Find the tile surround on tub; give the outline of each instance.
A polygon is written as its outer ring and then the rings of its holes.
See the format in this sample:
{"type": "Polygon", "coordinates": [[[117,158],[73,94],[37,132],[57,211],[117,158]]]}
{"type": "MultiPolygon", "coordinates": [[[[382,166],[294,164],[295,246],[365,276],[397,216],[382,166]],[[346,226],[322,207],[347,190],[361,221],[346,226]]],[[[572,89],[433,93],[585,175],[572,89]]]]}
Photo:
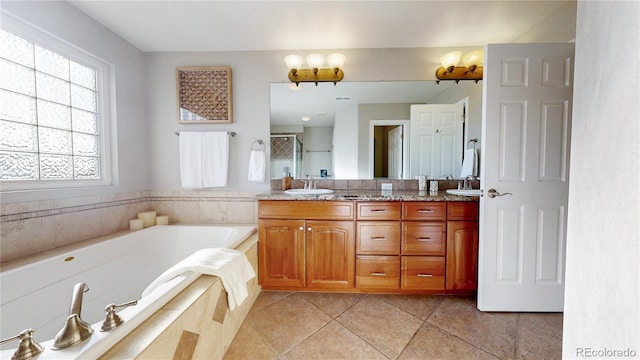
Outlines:
{"type": "Polygon", "coordinates": [[[239,192],[171,190],[173,191],[148,191],[31,202],[1,204],[0,209],[0,263],[33,255],[40,252],[114,232],[128,230],[130,219],[136,218],[139,211],[154,210],[160,215],[169,215],[171,224],[205,224],[224,223],[257,224],[257,202],[253,193],[239,192]]]}

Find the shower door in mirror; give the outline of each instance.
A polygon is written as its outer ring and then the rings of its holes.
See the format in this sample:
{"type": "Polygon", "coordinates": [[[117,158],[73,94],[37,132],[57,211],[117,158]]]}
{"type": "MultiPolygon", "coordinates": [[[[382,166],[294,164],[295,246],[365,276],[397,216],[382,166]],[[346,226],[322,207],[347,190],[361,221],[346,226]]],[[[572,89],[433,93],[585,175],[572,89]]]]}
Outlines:
{"type": "Polygon", "coordinates": [[[270,138],[271,147],[270,178],[274,179],[281,178],[287,175],[293,176],[295,178],[302,178],[302,143],[298,134],[272,134],[270,138]]]}

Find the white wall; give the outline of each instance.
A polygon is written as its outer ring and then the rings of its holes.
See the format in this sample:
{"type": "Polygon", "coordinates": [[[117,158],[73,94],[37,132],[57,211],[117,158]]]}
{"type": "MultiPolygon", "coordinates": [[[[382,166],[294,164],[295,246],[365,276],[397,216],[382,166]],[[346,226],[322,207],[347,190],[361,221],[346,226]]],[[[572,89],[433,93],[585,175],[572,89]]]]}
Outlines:
{"type": "Polygon", "coordinates": [[[147,190],[148,184],[149,138],[146,106],[147,96],[144,54],[140,51],[85,15],[74,7],[65,2],[1,1],[2,12],[6,11],[88,52],[114,66],[115,70],[113,82],[115,95],[113,112],[118,130],[112,135],[116,143],[117,161],[114,176],[116,182],[113,186],[76,189],[18,192],[7,192],[2,194],[2,202],[6,203],[52,199],[147,190]]]}
{"type": "Polygon", "coordinates": [[[629,358],[629,353],[625,356],[596,353],[590,356],[585,355],[586,348],[597,350],[635,350],[634,358],[640,357],[640,191],[639,187],[640,171],[640,78],[639,33],[640,3],[636,1],[580,1],[578,7],[573,116],[567,244],[563,353],[563,358],[629,358]]]}

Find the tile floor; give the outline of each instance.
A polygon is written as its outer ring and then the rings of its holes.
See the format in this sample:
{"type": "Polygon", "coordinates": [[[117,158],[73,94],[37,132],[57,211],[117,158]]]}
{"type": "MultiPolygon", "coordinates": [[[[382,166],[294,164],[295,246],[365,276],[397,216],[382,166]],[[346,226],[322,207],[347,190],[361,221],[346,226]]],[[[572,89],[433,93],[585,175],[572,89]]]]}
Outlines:
{"type": "Polygon", "coordinates": [[[302,293],[263,291],[259,296],[225,356],[225,360],[250,359],[434,359],[560,359],[562,339],[562,313],[488,313],[477,311],[474,298],[448,296],[357,294],[302,293]]]}

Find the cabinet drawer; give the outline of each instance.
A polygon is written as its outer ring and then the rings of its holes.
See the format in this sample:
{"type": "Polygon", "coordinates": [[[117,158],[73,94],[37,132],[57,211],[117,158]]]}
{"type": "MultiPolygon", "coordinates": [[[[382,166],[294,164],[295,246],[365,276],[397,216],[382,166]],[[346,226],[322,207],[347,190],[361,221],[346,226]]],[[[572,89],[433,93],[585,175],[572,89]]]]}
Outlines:
{"type": "Polygon", "coordinates": [[[260,200],[258,204],[258,218],[294,219],[341,220],[353,220],[355,217],[355,211],[354,202],[350,201],[298,201],[260,200]]]}
{"type": "Polygon", "coordinates": [[[446,222],[402,222],[402,255],[439,255],[444,256],[446,247],[446,222]]]}
{"type": "Polygon", "coordinates": [[[418,220],[441,221],[446,221],[446,202],[402,202],[402,220],[418,220]]]}
{"type": "Polygon", "coordinates": [[[400,220],[401,208],[401,203],[399,202],[357,202],[357,220],[400,220]]]}
{"type": "Polygon", "coordinates": [[[400,260],[399,256],[368,256],[358,255],[356,258],[356,288],[373,288],[398,289],[400,282],[400,260]]]}
{"type": "Polygon", "coordinates": [[[357,221],[357,230],[356,253],[361,254],[373,254],[396,255],[400,253],[400,221],[357,221]]]}
{"type": "Polygon", "coordinates": [[[472,202],[449,202],[447,206],[447,219],[449,220],[474,221],[478,220],[479,210],[479,204],[476,200],[472,202]]]}
{"type": "Polygon", "coordinates": [[[434,256],[402,256],[402,266],[401,270],[402,280],[402,289],[429,290],[444,290],[445,286],[445,258],[434,256]]]}

